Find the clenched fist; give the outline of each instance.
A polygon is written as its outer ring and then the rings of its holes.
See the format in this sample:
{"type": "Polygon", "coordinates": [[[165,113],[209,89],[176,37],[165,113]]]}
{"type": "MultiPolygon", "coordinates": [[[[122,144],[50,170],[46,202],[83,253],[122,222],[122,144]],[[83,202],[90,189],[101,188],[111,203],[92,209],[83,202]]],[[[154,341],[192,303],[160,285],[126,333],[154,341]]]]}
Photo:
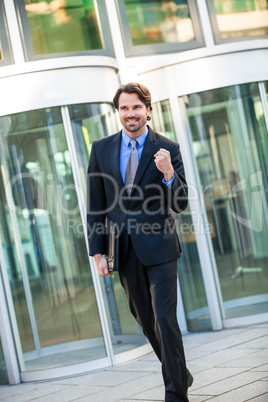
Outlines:
{"type": "Polygon", "coordinates": [[[154,155],[155,159],[155,163],[158,170],[161,171],[164,175],[165,181],[168,182],[172,179],[174,175],[174,171],[173,166],[171,162],[170,152],[165,149],[161,148],[160,148],[158,152],[154,155]]]}

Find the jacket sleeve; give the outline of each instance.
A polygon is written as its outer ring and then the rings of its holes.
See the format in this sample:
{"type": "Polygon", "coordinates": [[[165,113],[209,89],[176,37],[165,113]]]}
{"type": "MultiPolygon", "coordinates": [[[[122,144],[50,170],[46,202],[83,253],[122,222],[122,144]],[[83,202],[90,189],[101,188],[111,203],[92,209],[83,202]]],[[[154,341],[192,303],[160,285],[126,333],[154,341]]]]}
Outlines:
{"type": "Polygon", "coordinates": [[[103,176],[99,168],[95,147],[94,143],[93,143],[91,152],[87,174],[87,234],[89,249],[89,254],[93,256],[95,254],[104,254],[106,250],[105,237],[105,227],[106,209],[105,194],[103,176]]]}
{"type": "Polygon", "coordinates": [[[171,160],[175,173],[175,177],[171,187],[169,189],[164,183],[163,185],[165,189],[168,201],[171,209],[176,212],[179,213],[186,209],[188,204],[188,188],[186,180],[185,175],[184,167],[182,157],[180,150],[179,144],[175,144],[173,148],[170,152],[171,156],[171,160]]]}

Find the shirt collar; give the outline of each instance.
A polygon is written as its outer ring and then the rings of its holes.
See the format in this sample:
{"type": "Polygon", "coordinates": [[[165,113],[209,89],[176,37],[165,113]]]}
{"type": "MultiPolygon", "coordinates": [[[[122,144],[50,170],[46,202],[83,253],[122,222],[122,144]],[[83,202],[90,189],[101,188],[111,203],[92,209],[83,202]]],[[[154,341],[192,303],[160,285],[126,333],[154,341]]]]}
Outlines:
{"type": "MultiPolygon", "coordinates": [[[[137,141],[139,145],[139,147],[143,147],[149,130],[148,131],[148,127],[146,125],[146,129],[144,133],[139,136],[140,137],[135,138],[137,141]]],[[[132,138],[131,138],[125,133],[123,129],[122,130],[122,139],[126,147],[128,147],[129,143],[132,138]]]]}

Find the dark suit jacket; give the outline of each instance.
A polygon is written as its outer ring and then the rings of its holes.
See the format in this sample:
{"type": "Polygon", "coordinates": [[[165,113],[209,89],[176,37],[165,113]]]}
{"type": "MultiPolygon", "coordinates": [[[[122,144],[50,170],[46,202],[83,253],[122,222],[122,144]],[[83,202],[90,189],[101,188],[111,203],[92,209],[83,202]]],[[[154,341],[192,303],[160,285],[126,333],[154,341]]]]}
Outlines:
{"type": "Polygon", "coordinates": [[[118,224],[120,232],[120,256],[124,255],[126,243],[124,237],[130,235],[133,246],[138,257],[143,264],[147,266],[154,265],[178,259],[181,251],[177,234],[170,208],[179,213],[187,207],[187,187],[182,159],[178,143],[172,141],[148,128],[149,130],[144,146],[138,167],[131,196],[128,198],[120,172],[120,161],[121,131],[113,135],[95,141],[92,146],[87,178],[87,214],[89,250],[91,255],[105,252],[105,238],[103,228],[106,218],[118,224]],[[170,153],[172,162],[175,172],[175,179],[170,189],[162,182],[163,175],[156,167],[154,160],[154,154],[161,148],[167,149],[170,153]]]}

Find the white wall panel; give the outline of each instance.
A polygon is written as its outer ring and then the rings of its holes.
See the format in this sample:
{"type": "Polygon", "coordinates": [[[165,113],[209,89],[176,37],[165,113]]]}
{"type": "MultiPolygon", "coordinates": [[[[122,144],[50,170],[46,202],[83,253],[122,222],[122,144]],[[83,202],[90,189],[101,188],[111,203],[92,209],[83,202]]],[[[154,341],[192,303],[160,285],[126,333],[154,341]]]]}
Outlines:
{"type": "Polygon", "coordinates": [[[147,86],[151,94],[152,98],[152,102],[156,102],[170,98],[169,97],[168,89],[167,85],[165,73],[165,69],[164,68],[153,71],[148,72],[150,73],[141,74],[138,78],[138,82],[143,84],[147,86]]]}
{"type": "Polygon", "coordinates": [[[185,95],[227,86],[259,81],[264,81],[268,79],[268,49],[254,49],[223,54],[218,54],[201,57],[195,59],[187,60],[170,65],[170,64],[158,66],[154,69],[150,65],[150,71],[144,71],[140,73],[140,81],[149,87],[153,98],[153,102],[169,98],[167,91],[165,75],[165,71],[171,71],[173,75],[173,83],[177,96],[185,95]]]}
{"type": "Polygon", "coordinates": [[[254,50],[229,54],[223,54],[191,61],[170,67],[173,73],[174,85],[177,89],[178,96],[209,90],[216,88],[264,80],[268,80],[268,49],[254,50]]]}
{"type": "Polygon", "coordinates": [[[112,102],[114,94],[118,86],[115,68],[109,67],[76,67],[55,69],[44,71],[38,71],[7,76],[0,79],[0,88],[1,92],[0,103],[0,116],[31,110],[62,105],[92,102],[112,102]]]}

